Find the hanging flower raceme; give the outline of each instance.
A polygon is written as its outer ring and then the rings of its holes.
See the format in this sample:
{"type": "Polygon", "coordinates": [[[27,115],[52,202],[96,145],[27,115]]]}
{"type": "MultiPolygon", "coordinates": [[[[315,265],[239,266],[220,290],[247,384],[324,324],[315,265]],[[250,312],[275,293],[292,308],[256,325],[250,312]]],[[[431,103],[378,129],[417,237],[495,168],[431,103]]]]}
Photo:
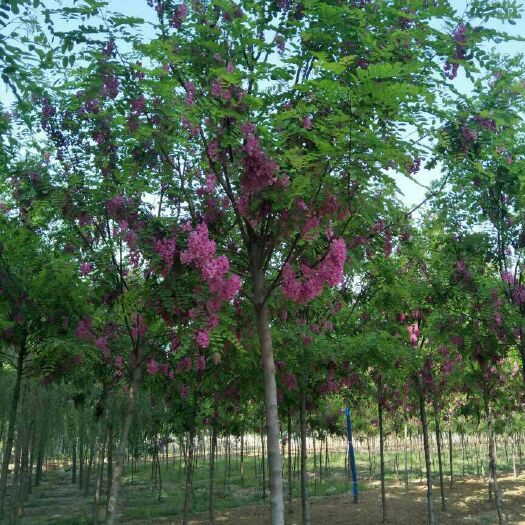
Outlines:
{"type": "Polygon", "coordinates": [[[239,276],[233,274],[229,277],[225,277],[229,272],[229,260],[224,256],[215,257],[216,248],[216,244],[213,240],[209,239],[208,227],[204,223],[197,226],[189,235],[187,249],[181,253],[181,262],[186,265],[193,264],[201,270],[202,277],[208,284],[210,292],[223,301],[229,301],[237,294],[241,286],[241,281],[239,276]]]}
{"type": "Polygon", "coordinates": [[[412,325],[408,325],[407,328],[408,333],[410,338],[411,344],[415,347],[417,346],[419,337],[420,335],[420,331],[419,327],[417,323],[413,323],[412,325]]]}
{"type": "Polygon", "coordinates": [[[246,193],[250,194],[257,193],[274,184],[277,182],[276,173],[278,169],[278,165],[264,153],[261,147],[259,139],[255,132],[255,127],[252,123],[247,123],[241,127],[245,140],[244,148],[245,156],[243,160],[243,174],[241,180],[241,189],[246,193]]]}
{"type": "Polygon", "coordinates": [[[154,246],[155,251],[160,255],[164,263],[163,271],[163,275],[166,276],[170,270],[173,265],[176,251],[176,240],[169,238],[165,238],[160,240],[156,240],[154,246]]]}
{"type": "MultiPolygon", "coordinates": [[[[193,265],[200,270],[202,277],[208,285],[209,292],[213,295],[206,302],[206,308],[211,316],[206,320],[208,325],[195,331],[195,342],[201,348],[208,348],[210,344],[209,332],[218,325],[218,319],[215,314],[219,311],[223,303],[229,301],[234,298],[241,288],[241,280],[238,275],[232,274],[228,276],[230,272],[228,258],[223,255],[216,258],[216,243],[209,238],[209,233],[207,225],[202,223],[189,233],[187,249],[180,253],[181,262],[186,265],[193,265]]],[[[190,316],[194,321],[199,316],[196,308],[190,316]]]]}
{"type": "Polygon", "coordinates": [[[344,271],[344,266],[346,259],[346,245],[343,239],[335,239],[330,244],[329,250],[325,257],[320,261],[316,268],[312,268],[305,264],[301,265],[302,280],[298,279],[291,264],[287,263],[283,269],[283,276],[282,289],[285,296],[298,303],[305,303],[310,301],[322,293],[324,285],[333,286],[340,284],[343,279],[344,271]]]}
{"type": "Polygon", "coordinates": [[[459,60],[464,60],[466,56],[467,32],[467,28],[464,23],[459,24],[453,33],[453,37],[455,41],[456,45],[454,59],[458,61],[453,62],[449,61],[446,62],[444,70],[445,70],[445,75],[448,79],[452,80],[456,78],[459,67],[459,60]]]}

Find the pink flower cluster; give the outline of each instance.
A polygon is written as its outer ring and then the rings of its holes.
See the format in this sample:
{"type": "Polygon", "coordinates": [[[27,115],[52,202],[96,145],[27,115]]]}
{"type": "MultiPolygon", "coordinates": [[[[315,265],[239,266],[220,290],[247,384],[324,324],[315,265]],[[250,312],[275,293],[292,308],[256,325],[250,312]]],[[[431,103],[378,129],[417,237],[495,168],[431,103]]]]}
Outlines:
{"type": "Polygon", "coordinates": [[[110,217],[114,219],[119,221],[124,219],[128,209],[133,203],[132,199],[123,196],[118,194],[111,199],[106,202],[106,208],[110,217]]]}
{"type": "Polygon", "coordinates": [[[212,296],[206,304],[211,315],[207,328],[196,331],[195,338],[198,347],[206,348],[210,345],[209,331],[217,325],[218,319],[213,314],[219,310],[223,302],[229,301],[234,298],[241,288],[241,278],[235,274],[226,277],[229,272],[229,262],[226,256],[215,257],[216,243],[209,238],[209,232],[206,224],[202,223],[189,233],[187,249],[182,252],[180,256],[181,262],[187,265],[192,264],[200,269],[202,277],[207,283],[212,296]]]}
{"type": "Polygon", "coordinates": [[[148,361],[147,366],[147,370],[149,375],[155,375],[159,370],[159,363],[154,359],[152,358],[148,361]]]}
{"type": "Polygon", "coordinates": [[[417,323],[413,323],[412,325],[408,325],[407,328],[411,343],[414,347],[417,347],[418,341],[420,335],[420,331],[419,327],[417,323]]]}
{"type": "Polygon", "coordinates": [[[82,340],[86,341],[90,341],[93,339],[93,335],[92,322],[91,318],[87,316],[81,319],[77,325],[75,332],[76,337],[82,340]]]}
{"type": "Polygon", "coordinates": [[[80,272],[81,276],[86,276],[90,274],[93,270],[93,267],[91,263],[87,262],[82,262],[80,265],[80,272]]]}
{"type": "Polygon", "coordinates": [[[110,354],[110,349],[108,345],[108,338],[107,336],[104,336],[100,337],[95,340],[95,344],[101,351],[104,359],[108,359],[110,354]]]}
{"type": "Polygon", "coordinates": [[[156,240],[154,246],[155,251],[161,256],[165,264],[164,265],[163,274],[165,277],[173,265],[175,253],[176,253],[176,240],[171,238],[165,238],[160,240],[156,240]]]}
{"type": "Polygon", "coordinates": [[[285,372],[281,374],[281,380],[284,386],[290,391],[295,390],[297,387],[297,380],[296,375],[290,372],[285,372]]]}
{"type": "Polygon", "coordinates": [[[210,342],[210,338],[208,332],[203,330],[199,330],[196,335],[196,342],[198,346],[202,348],[206,348],[209,346],[210,342]]]}
{"type": "Polygon", "coordinates": [[[282,284],[283,294],[297,303],[305,303],[313,299],[322,293],[324,285],[333,286],[338,284],[342,281],[344,273],[344,266],[346,259],[346,245],[343,239],[336,239],[331,241],[329,250],[325,257],[320,261],[316,268],[312,268],[305,264],[301,264],[301,272],[304,279],[300,281],[296,276],[293,267],[287,263],[283,269],[283,282],[282,284]]]}
{"type": "MultiPolygon", "coordinates": [[[[456,43],[456,46],[454,58],[457,60],[461,60],[465,59],[466,55],[467,33],[467,28],[463,23],[458,25],[453,34],[454,39],[456,43]]],[[[459,63],[447,61],[445,65],[445,75],[448,79],[452,80],[456,78],[459,67],[459,63]]]]}
{"type": "Polygon", "coordinates": [[[176,373],[180,373],[191,370],[192,366],[192,361],[190,357],[184,357],[179,360],[177,364],[176,373]]]}
{"type": "Polygon", "coordinates": [[[276,174],[278,169],[278,165],[266,155],[261,148],[260,141],[255,132],[255,125],[248,123],[241,127],[245,137],[243,167],[244,172],[241,181],[241,187],[243,191],[250,194],[257,193],[274,184],[278,181],[276,174]]]}
{"type": "Polygon", "coordinates": [[[195,104],[196,90],[195,86],[192,81],[190,83],[189,81],[184,83],[184,87],[186,91],[185,103],[189,106],[191,106],[195,104]]]}
{"type": "Polygon", "coordinates": [[[201,274],[203,278],[208,284],[210,292],[223,301],[229,301],[237,294],[240,289],[241,283],[239,276],[234,274],[227,278],[225,277],[229,270],[229,260],[224,256],[215,257],[216,248],[216,244],[213,240],[209,239],[209,233],[206,224],[200,224],[189,235],[187,249],[181,253],[181,262],[184,264],[193,264],[201,270],[201,274]]]}
{"type": "MultiPolygon", "coordinates": [[[[160,363],[154,358],[149,358],[147,365],[147,371],[149,375],[155,375],[161,373],[168,377],[170,381],[174,379],[174,372],[170,368],[169,363],[160,363]]],[[[117,364],[117,358],[121,356],[117,356],[115,360],[115,365],[120,368],[117,364]]]]}

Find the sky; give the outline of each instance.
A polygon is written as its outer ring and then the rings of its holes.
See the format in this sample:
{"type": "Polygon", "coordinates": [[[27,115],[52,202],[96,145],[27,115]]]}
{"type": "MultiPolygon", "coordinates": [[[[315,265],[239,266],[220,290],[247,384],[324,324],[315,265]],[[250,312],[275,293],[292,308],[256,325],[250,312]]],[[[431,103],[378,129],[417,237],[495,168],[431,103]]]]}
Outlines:
{"type": "MultiPolygon", "coordinates": [[[[395,176],[400,192],[400,197],[407,207],[411,208],[421,202],[425,197],[426,189],[432,181],[439,177],[440,173],[439,168],[430,171],[422,168],[416,176],[416,183],[399,174],[395,176]]],[[[125,15],[143,18],[147,21],[154,21],[154,10],[147,6],[146,0],[108,0],[108,10],[119,12],[125,15]]],[[[492,28],[504,30],[515,36],[525,35],[525,18],[521,18],[516,25],[503,24],[497,20],[490,20],[482,25],[492,28]]],[[[490,43],[484,47],[488,50],[494,47],[498,52],[511,54],[520,53],[525,53],[525,42],[512,41],[498,44],[490,43]]],[[[459,75],[454,81],[455,87],[463,92],[468,93],[470,89],[469,83],[460,67],[459,75]]],[[[0,83],[0,100],[7,105],[12,101],[12,96],[6,91],[5,86],[0,83]]],[[[451,3],[458,13],[463,13],[468,0],[452,0],[451,3]]],[[[525,0],[518,0],[518,5],[525,11],[525,0]]],[[[55,4],[57,0],[47,0],[49,7],[55,4]]],[[[67,28],[67,22],[63,20],[58,27],[62,24],[67,28]]],[[[144,32],[147,36],[147,28],[144,32]]]]}
{"type": "MultiPolygon", "coordinates": [[[[415,178],[417,182],[413,182],[401,174],[396,176],[395,178],[401,193],[401,199],[407,207],[412,208],[424,200],[426,192],[425,187],[428,187],[431,182],[440,177],[440,170],[438,166],[435,170],[427,170],[422,168],[415,178]]],[[[517,21],[516,25],[503,24],[497,20],[490,20],[482,25],[493,29],[505,31],[514,36],[520,36],[525,37],[525,13],[523,13],[524,18],[517,21]]],[[[512,41],[498,44],[488,43],[485,47],[487,51],[493,48],[497,51],[503,54],[510,54],[525,53],[525,42],[512,41]]],[[[463,93],[470,93],[470,84],[465,75],[461,66],[458,75],[454,82],[455,87],[463,93]]],[[[464,12],[467,0],[453,0],[451,3],[458,13],[464,12]]],[[[517,4],[525,11],[525,0],[519,0],[517,4]]]]}

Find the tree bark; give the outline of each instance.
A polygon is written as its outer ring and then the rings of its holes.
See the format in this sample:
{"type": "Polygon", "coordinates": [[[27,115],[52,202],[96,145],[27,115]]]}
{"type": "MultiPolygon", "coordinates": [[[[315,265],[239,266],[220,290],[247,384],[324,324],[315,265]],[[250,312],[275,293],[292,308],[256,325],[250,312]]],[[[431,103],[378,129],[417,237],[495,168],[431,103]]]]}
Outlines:
{"type": "Polygon", "coordinates": [[[275,368],[271,330],[269,322],[269,315],[265,296],[264,277],[262,271],[253,272],[253,283],[258,337],[262,356],[262,362],[264,375],[267,442],[269,465],[271,520],[272,525],[284,525],[284,505],[280,446],[280,434],[278,414],[277,391],[275,377],[275,368]]]}
{"type": "Polygon", "coordinates": [[[441,507],[444,512],[446,509],[446,503],[444,487],[444,477],[442,455],[442,438],[440,428],[439,415],[439,411],[437,402],[435,399],[433,401],[434,409],[435,435],[437,448],[438,462],[440,485],[441,507]]]}
{"type": "Polygon", "coordinates": [[[113,472],[113,476],[109,498],[106,525],[113,525],[116,521],[118,497],[123,471],[129,432],[133,418],[138,390],[140,385],[141,377],[140,359],[137,359],[132,374],[132,381],[128,389],[128,398],[125,416],[122,427],[118,449],[116,465],[113,472]]]}
{"type": "Polygon", "coordinates": [[[423,393],[423,387],[421,378],[418,375],[416,379],[417,383],[420,409],[420,415],[423,431],[423,441],[426,471],[427,491],[427,495],[428,525],[436,525],[433,496],[433,486],[431,462],[430,451],[429,438],[428,423],[426,414],[425,399],[423,393]]]}
{"type": "Polygon", "coordinates": [[[497,476],[497,462],[494,443],[494,425],[492,413],[490,408],[489,399],[487,393],[484,393],[485,409],[485,413],[487,421],[488,444],[489,454],[489,474],[490,478],[489,485],[491,485],[494,491],[496,511],[497,511],[499,525],[506,525],[501,506],[501,496],[497,476]]]}
{"type": "Polygon", "coordinates": [[[18,353],[15,385],[12,396],[8,422],[8,427],[6,439],[4,446],[4,452],[2,464],[2,468],[0,478],[0,523],[2,519],[7,485],[8,470],[11,458],[15,427],[21,388],[24,360],[26,356],[26,345],[25,340],[21,343],[18,353]]]}
{"type": "Polygon", "coordinates": [[[84,483],[85,469],[85,423],[83,410],[81,410],[80,415],[81,419],[79,429],[79,445],[78,449],[79,463],[79,487],[81,491],[84,483]]]}
{"type": "MultiPolygon", "coordinates": [[[[76,435],[74,435],[72,445],[72,477],[71,482],[72,484],[76,484],[77,478],[77,442],[76,435]]],[[[73,432],[75,434],[74,429],[73,432]]]]}
{"type": "Polygon", "coordinates": [[[409,478],[408,475],[408,425],[405,420],[404,427],[404,484],[405,494],[408,493],[409,478]]]}
{"type": "Polygon", "coordinates": [[[381,490],[382,512],[382,521],[385,522],[387,518],[386,493],[385,486],[385,473],[384,450],[383,416],[383,393],[382,378],[379,378],[378,385],[378,414],[380,449],[380,472],[381,490]]]}
{"type": "Polygon", "coordinates": [[[210,453],[209,476],[209,524],[214,525],[215,523],[215,509],[214,505],[215,501],[214,481],[215,477],[215,460],[217,445],[217,432],[216,427],[217,426],[213,425],[212,430],[211,449],[210,453]]]}
{"type": "Polygon", "coordinates": [[[112,485],[113,477],[113,453],[114,445],[113,441],[114,435],[114,430],[112,421],[107,421],[107,449],[106,453],[107,459],[107,484],[108,506],[109,504],[109,498],[112,485]]]}
{"type": "Polygon", "coordinates": [[[95,495],[93,517],[93,524],[98,525],[99,521],[99,512],[104,472],[104,466],[105,452],[107,437],[107,425],[104,419],[103,428],[102,440],[99,447],[99,451],[97,461],[97,475],[95,495]]]}
{"type": "Polygon", "coordinates": [[[44,417],[38,442],[38,449],[36,461],[35,478],[35,484],[37,487],[40,483],[42,478],[44,458],[47,441],[48,434],[49,424],[48,418],[44,417]]]}
{"type": "Polygon", "coordinates": [[[306,424],[306,398],[304,394],[301,394],[300,409],[300,431],[301,447],[300,464],[301,486],[301,498],[302,520],[302,525],[310,525],[311,521],[310,510],[310,505],[308,489],[307,470],[307,447],[306,424]]]}
{"type": "Polygon", "coordinates": [[[452,488],[454,484],[454,480],[453,459],[453,448],[452,427],[452,421],[450,421],[449,424],[448,434],[449,456],[450,481],[450,487],[452,488]]]}
{"type": "Polygon", "coordinates": [[[193,488],[193,478],[194,456],[194,450],[195,430],[193,423],[189,433],[189,440],[186,467],[186,479],[184,503],[183,516],[183,525],[188,525],[188,518],[192,502],[193,488]]]}
{"type": "Polygon", "coordinates": [[[288,485],[288,513],[293,513],[292,500],[293,502],[293,490],[292,467],[292,453],[291,449],[292,437],[292,422],[291,413],[292,412],[288,411],[287,418],[287,451],[288,485]]]}
{"type": "Polygon", "coordinates": [[[266,500],[266,460],[265,441],[265,437],[264,433],[261,428],[260,438],[261,436],[261,458],[262,480],[262,498],[266,500]]]}
{"type": "Polygon", "coordinates": [[[83,488],[84,492],[84,496],[87,497],[89,493],[90,483],[91,476],[95,453],[95,439],[94,436],[92,441],[90,449],[90,453],[87,467],[84,479],[84,484],[83,488]]]}
{"type": "Polygon", "coordinates": [[[517,478],[516,459],[515,433],[511,433],[511,446],[512,460],[513,478],[515,479],[517,478]]]}

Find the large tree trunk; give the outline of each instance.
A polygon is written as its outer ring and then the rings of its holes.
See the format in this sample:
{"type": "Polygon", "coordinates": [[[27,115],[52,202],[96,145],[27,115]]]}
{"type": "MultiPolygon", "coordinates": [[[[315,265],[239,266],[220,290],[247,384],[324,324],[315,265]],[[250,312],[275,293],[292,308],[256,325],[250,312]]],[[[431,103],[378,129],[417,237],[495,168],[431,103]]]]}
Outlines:
{"type": "Polygon", "coordinates": [[[73,430],[73,435],[74,433],[72,444],[72,477],[71,482],[72,484],[76,484],[77,478],[77,439],[75,430],[73,430]]]}
{"type": "Polygon", "coordinates": [[[26,345],[24,340],[21,344],[18,353],[15,385],[12,396],[8,422],[8,427],[6,439],[4,446],[4,452],[0,477],[0,523],[2,519],[7,485],[8,470],[11,459],[11,455],[14,437],[16,419],[20,397],[24,361],[26,354],[26,345]]]}
{"type": "Polygon", "coordinates": [[[46,445],[47,447],[47,442],[49,426],[49,418],[44,415],[41,428],[38,442],[38,446],[36,462],[35,477],[35,485],[38,486],[41,482],[43,471],[43,467],[46,445]]]}
{"type": "Polygon", "coordinates": [[[22,415],[21,427],[17,438],[20,442],[20,460],[18,482],[17,486],[13,488],[12,509],[13,525],[18,524],[23,515],[23,505],[27,498],[28,467],[29,463],[29,450],[31,426],[27,421],[23,421],[28,415],[27,413],[22,415]]]}
{"type": "Polygon", "coordinates": [[[261,459],[262,481],[262,496],[263,500],[266,499],[266,462],[265,441],[265,437],[262,427],[260,432],[261,442],[261,459]]]}
{"type": "Polygon", "coordinates": [[[284,508],[280,443],[280,434],[278,414],[277,391],[275,376],[275,368],[272,339],[268,310],[266,302],[266,295],[263,270],[252,271],[257,329],[262,358],[265,390],[265,404],[268,454],[271,508],[271,525],[284,525],[284,508]]]}
{"type": "Polygon", "coordinates": [[[434,398],[433,402],[434,408],[435,434],[437,449],[440,486],[441,504],[442,510],[445,511],[446,509],[446,504],[444,486],[444,477],[442,455],[442,438],[440,428],[438,404],[434,398]]]}
{"type": "Polygon", "coordinates": [[[83,489],[84,497],[87,497],[89,493],[90,483],[91,476],[95,453],[95,448],[96,444],[95,439],[95,434],[93,434],[92,442],[90,448],[89,458],[85,475],[83,489]]]}
{"type": "Polygon", "coordinates": [[[300,409],[300,434],[301,446],[300,465],[301,489],[302,525],[310,525],[311,521],[310,512],[310,505],[308,489],[307,470],[307,447],[306,424],[306,399],[304,394],[301,394],[300,409]]]}
{"type": "Polygon", "coordinates": [[[380,474],[381,490],[382,512],[382,521],[385,522],[387,517],[386,497],[385,482],[385,473],[384,450],[383,414],[383,393],[382,378],[379,378],[377,395],[378,401],[378,416],[380,448],[380,474]]]}
{"type": "Polygon", "coordinates": [[[186,467],[186,474],[185,491],[183,515],[183,519],[182,521],[183,525],[187,525],[190,509],[193,505],[193,482],[194,460],[194,452],[195,430],[193,423],[189,434],[189,440],[186,467]]]}
{"type": "Polygon", "coordinates": [[[112,485],[113,475],[113,453],[114,445],[113,441],[114,435],[114,430],[112,421],[108,419],[107,428],[107,449],[106,453],[107,459],[107,485],[108,505],[109,503],[109,498],[112,485]]]}
{"type": "Polygon", "coordinates": [[[292,422],[291,413],[292,412],[288,411],[287,418],[287,452],[288,456],[287,460],[288,476],[288,513],[293,513],[293,508],[292,504],[293,498],[293,489],[292,466],[292,452],[291,448],[292,438],[292,422]]]}
{"type": "Polygon", "coordinates": [[[497,476],[497,463],[494,442],[494,425],[492,413],[490,408],[489,399],[487,394],[485,391],[484,395],[485,409],[485,413],[487,421],[488,444],[489,458],[489,478],[490,476],[489,485],[494,489],[495,503],[499,525],[504,525],[505,521],[501,506],[501,496],[497,476]]]}
{"type": "Polygon", "coordinates": [[[214,508],[215,498],[214,484],[215,476],[215,460],[217,445],[217,432],[215,423],[212,428],[211,450],[210,453],[209,476],[209,521],[210,525],[215,525],[215,506],[214,508]]]}
{"type": "Polygon", "coordinates": [[[353,503],[356,504],[359,502],[359,495],[358,486],[357,471],[355,459],[355,454],[353,442],[353,434],[352,429],[351,412],[348,406],[345,410],[347,433],[348,447],[347,462],[346,460],[347,466],[345,469],[347,478],[348,476],[348,467],[351,472],[352,481],[352,485],[353,503]]]}
{"type": "Polygon", "coordinates": [[[405,494],[408,493],[409,478],[408,469],[408,424],[405,419],[404,428],[404,484],[405,494]]]}
{"type": "Polygon", "coordinates": [[[80,417],[81,419],[79,429],[79,445],[78,449],[79,457],[79,489],[82,490],[84,481],[85,469],[85,426],[84,413],[82,409],[80,412],[80,417]]]}
{"type": "Polygon", "coordinates": [[[453,458],[453,448],[452,427],[452,422],[450,419],[448,433],[449,456],[450,481],[450,487],[452,488],[454,484],[453,458]]]}
{"type": "Polygon", "coordinates": [[[93,525],[98,525],[99,521],[99,511],[102,491],[102,487],[104,474],[104,465],[105,453],[107,437],[107,423],[105,419],[103,420],[102,439],[99,445],[99,449],[97,463],[97,476],[95,494],[94,502],[93,519],[93,525]]]}
{"type": "Polygon", "coordinates": [[[425,462],[426,471],[427,491],[428,525],[435,525],[436,521],[434,509],[433,492],[433,486],[431,462],[430,451],[429,438],[428,423],[426,413],[425,401],[423,393],[423,387],[421,378],[419,376],[416,378],[417,384],[420,409],[420,415],[423,431],[423,438],[425,462]]]}
{"type": "Polygon", "coordinates": [[[111,487],[109,496],[106,525],[114,525],[116,521],[118,497],[125,459],[129,432],[133,418],[137,395],[141,379],[140,359],[136,359],[132,375],[132,381],[128,389],[128,397],[126,411],[122,427],[117,455],[117,460],[113,472],[111,487]]]}
{"type": "Polygon", "coordinates": [[[244,459],[245,437],[245,424],[243,420],[242,430],[241,433],[240,454],[240,469],[241,485],[245,484],[244,483],[244,459]]]}

